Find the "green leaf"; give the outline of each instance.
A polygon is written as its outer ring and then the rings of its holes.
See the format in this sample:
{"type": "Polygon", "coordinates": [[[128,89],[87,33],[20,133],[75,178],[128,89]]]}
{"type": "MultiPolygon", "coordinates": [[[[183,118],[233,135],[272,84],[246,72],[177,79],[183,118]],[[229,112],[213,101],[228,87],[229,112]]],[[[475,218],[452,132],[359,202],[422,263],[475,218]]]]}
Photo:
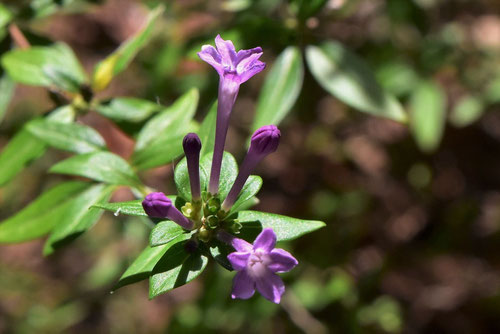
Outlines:
{"type": "Polygon", "coordinates": [[[223,267],[229,271],[233,271],[233,267],[232,266],[227,258],[228,254],[235,251],[234,250],[234,249],[230,246],[217,240],[213,240],[210,244],[209,249],[210,253],[214,259],[218,263],[223,267]]]}
{"type": "Polygon", "coordinates": [[[240,206],[244,205],[248,201],[252,199],[258,193],[262,186],[263,182],[261,177],[256,175],[250,175],[242,189],[238,197],[231,210],[232,212],[236,212],[240,206]]]}
{"type": "Polygon", "coordinates": [[[298,219],[280,215],[255,211],[240,211],[237,215],[238,222],[242,224],[241,235],[252,240],[265,228],[272,228],[276,234],[278,241],[290,240],[295,239],[305,234],[310,233],[327,225],[324,222],[318,221],[298,219]]]}
{"type": "MultiPolygon", "coordinates": [[[[8,143],[0,154],[0,186],[4,185],[14,177],[27,165],[33,160],[41,156],[45,151],[46,145],[28,132],[26,128],[29,124],[28,122],[8,143]]],[[[71,122],[74,118],[74,109],[68,106],[64,106],[53,111],[47,118],[49,120],[55,122],[71,122]]]]}
{"type": "Polygon", "coordinates": [[[0,124],[3,119],[7,110],[14,92],[15,86],[15,84],[13,80],[6,74],[4,74],[0,79],[0,124]]]}
{"type": "Polygon", "coordinates": [[[9,9],[5,6],[2,4],[0,4],[0,28],[3,28],[7,26],[11,21],[13,17],[13,15],[9,9]]]}
{"type": "Polygon", "coordinates": [[[410,104],[410,127],[417,143],[421,150],[425,152],[432,152],[437,148],[441,140],[444,131],[446,106],[445,96],[441,88],[437,85],[431,82],[422,82],[417,88],[411,97],[410,104]]]}
{"type": "Polygon", "coordinates": [[[372,114],[376,116],[385,117],[400,122],[407,122],[407,117],[400,103],[392,96],[382,90],[369,67],[360,57],[347,49],[341,44],[330,40],[319,47],[315,46],[308,46],[306,49],[306,58],[309,69],[313,75],[322,87],[334,96],[348,105],[360,111],[372,114]]]}
{"type": "Polygon", "coordinates": [[[477,97],[471,96],[465,96],[457,102],[450,115],[449,119],[452,125],[456,127],[465,127],[475,122],[483,115],[485,107],[483,100],[477,97]]]}
{"type": "Polygon", "coordinates": [[[195,132],[198,128],[198,124],[191,120],[188,127],[184,127],[184,131],[178,134],[168,131],[162,133],[149,145],[145,148],[134,153],[132,163],[138,170],[142,170],[159,166],[171,163],[183,154],[183,149],[182,144],[184,136],[189,132],[195,132]]]}
{"type": "Polygon", "coordinates": [[[89,186],[89,183],[73,181],[60,184],[52,188],[45,192],[21,211],[5,220],[0,223],[0,242],[7,243],[21,242],[31,240],[47,234],[58,223],[57,218],[60,217],[60,213],[64,208],[66,203],[89,186]]]}
{"type": "Polygon", "coordinates": [[[120,214],[135,216],[147,216],[142,206],[142,200],[132,200],[134,201],[121,202],[101,203],[93,205],[95,207],[114,212],[117,217],[120,214]]]}
{"type": "MultiPolygon", "coordinates": [[[[237,163],[234,157],[228,152],[224,152],[221,169],[219,185],[219,197],[221,200],[225,199],[231,188],[237,176],[238,172],[238,168],[237,163]]],[[[213,153],[209,153],[201,159],[200,166],[202,169],[207,181],[207,186],[211,170],[212,161],[213,153]]]]}
{"type": "Polygon", "coordinates": [[[154,267],[163,256],[172,246],[181,241],[185,240],[185,235],[180,235],[179,237],[166,244],[160,246],[154,247],[147,246],[139,255],[127,269],[113,288],[115,290],[126,285],[132,284],[148,278],[150,275],[154,267]]]}
{"type": "Polygon", "coordinates": [[[78,175],[109,184],[126,185],[133,187],[142,187],[141,183],[134,171],[127,162],[120,157],[112,153],[101,151],[73,156],[56,164],[49,169],[50,172],[63,174],[78,175]]]}
{"type": "Polygon", "coordinates": [[[146,100],[135,98],[122,97],[120,98],[114,98],[110,100],[102,102],[97,106],[96,111],[108,118],[109,118],[115,121],[142,122],[153,114],[162,109],[162,106],[146,100]]]}
{"type": "Polygon", "coordinates": [[[151,274],[150,281],[149,298],[151,299],[161,294],[188,283],[195,278],[200,275],[205,268],[209,260],[205,256],[201,256],[199,252],[191,253],[187,253],[185,249],[185,242],[177,242],[166,252],[154,268],[151,274]]]}
{"type": "Polygon", "coordinates": [[[65,207],[56,221],[54,228],[45,245],[43,251],[44,255],[52,254],[56,249],[62,247],[82,234],[94,225],[98,220],[103,212],[100,209],[90,208],[95,204],[101,201],[107,201],[116,187],[102,184],[98,184],[91,187],[87,190],[65,203],[65,207]]]}
{"type": "Polygon", "coordinates": [[[113,78],[120,73],[125,70],[136,55],[147,43],[150,38],[153,31],[154,25],[157,19],[164,12],[164,7],[160,5],[150,12],[143,27],[131,37],[121,44],[121,46],[105,59],[98,64],[95,69],[92,82],[92,87],[97,91],[105,89],[113,78]]]}
{"type": "Polygon", "coordinates": [[[200,153],[200,157],[202,157],[213,150],[215,142],[215,135],[217,112],[217,102],[214,102],[211,107],[208,113],[205,117],[199,128],[198,135],[202,144],[202,147],[200,153]]]}
{"type": "Polygon", "coordinates": [[[45,47],[34,46],[28,49],[19,49],[13,50],[4,54],[1,60],[3,66],[13,80],[24,84],[38,86],[49,86],[54,85],[62,89],[76,92],[79,86],[86,82],[86,76],[78,60],[71,49],[65,43],[57,43],[51,46],[45,47]]]}
{"type": "Polygon", "coordinates": [[[197,89],[191,89],[179,98],[169,107],[148,121],[141,131],[138,135],[137,141],[134,154],[139,151],[147,150],[150,145],[157,140],[160,135],[164,141],[165,136],[174,137],[179,135],[185,133],[196,110],[199,99],[199,93],[197,89]]]}
{"type": "Polygon", "coordinates": [[[0,154],[0,185],[3,185],[9,181],[23,169],[27,165],[33,160],[41,156],[45,151],[45,144],[32,136],[26,129],[22,129],[11,139],[0,154]]]}
{"type": "MultiPolygon", "coordinates": [[[[184,229],[174,222],[169,220],[165,220],[158,223],[153,229],[150,235],[150,246],[153,247],[165,244],[180,236],[180,235],[185,233],[184,229]]],[[[185,232],[190,235],[193,233],[185,232]]]]}
{"type": "MultiPolygon", "coordinates": [[[[117,216],[121,214],[135,216],[148,216],[143,209],[142,204],[142,199],[136,200],[121,202],[99,203],[92,206],[98,208],[111,211],[117,216]]],[[[167,195],[168,198],[172,200],[173,203],[176,203],[177,197],[174,195],[167,195]]]]}
{"type": "Polygon", "coordinates": [[[106,148],[105,142],[98,132],[87,126],[74,123],[63,123],[50,121],[46,119],[40,119],[30,122],[27,126],[27,130],[33,135],[43,141],[47,144],[62,150],[71,151],[77,153],[87,153],[102,150],[106,148]]]}
{"type": "Polygon", "coordinates": [[[291,109],[295,103],[299,95],[302,86],[304,73],[302,58],[300,51],[297,47],[287,47],[280,55],[274,63],[270,72],[267,76],[259,98],[255,118],[251,129],[255,130],[262,126],[271,124],[278,125],[291,109]]]}

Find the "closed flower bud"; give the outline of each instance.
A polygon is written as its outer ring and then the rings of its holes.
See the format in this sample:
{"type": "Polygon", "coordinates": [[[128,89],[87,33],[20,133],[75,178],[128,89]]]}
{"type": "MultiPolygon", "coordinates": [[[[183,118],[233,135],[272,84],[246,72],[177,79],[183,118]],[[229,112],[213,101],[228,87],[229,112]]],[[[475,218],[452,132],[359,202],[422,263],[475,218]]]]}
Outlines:
{"type": "Polygon", "coordinates": [[[200,191],[200,187],[199,164],[200,152],[202,145],[200,140],[197,134],[193,133],[188,133],[184,138],[183,143],[183,147],[186,157],[188,169],[191,190],[192,200],[196,201],[200,200],[201,196],[200,191]]]}
{"type": "Polygon", "coordinates": [[[161,218],[166,218],[172,220],[183,228],[189,230],[193,229],[194,223],[187,218],[173,205],[171,200],[162,193],[160,192],[157,192],[148,194],[142,203],[144,210],[150,217],[161,218]]]}
{"type": "Polygon", "coordinates": [[[254,150],[253,151],[258,154],[262,154],[266,155],[272,153],[276,151],[278,147],[281,135],[280,130],[274,125],[268,125],[260,128],[253,133],[251,140],[250,151],[254,150]]]}

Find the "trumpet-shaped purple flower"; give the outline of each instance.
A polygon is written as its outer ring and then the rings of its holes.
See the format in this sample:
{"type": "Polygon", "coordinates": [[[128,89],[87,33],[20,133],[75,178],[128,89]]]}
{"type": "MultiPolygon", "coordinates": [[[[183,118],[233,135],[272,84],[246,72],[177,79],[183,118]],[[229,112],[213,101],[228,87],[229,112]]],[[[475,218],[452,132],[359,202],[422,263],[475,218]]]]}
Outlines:
{"type": "Polygon", "coordinates": [[[236,200],[251,172],[262,159],[269,154],[275,152],[279,144],[281,134],[278,128],[273,125],[268,125],[262,127],[255,131],[253,135],[252,135],[250,147],[241,166],[239,173],[231,189],[222,205],[223,210],[228,211],[232,207],[236,200]]]}
{"type": "Polygon", "coordinates": [[[173,221],[185,229],[190,230],[194,228],[194,223],[187,218],[173,205],[171,200],[162,193],[160,192],[155,192],[147,195],[143,201],[142,204],[143,207],[148,216],[158,218],[167,218],[173,221]]]}
{"type": "Polygon", "coordinates": [[[274,232],[271,228],[265,228],[257,237],[252,245],[244,240],[227,235],[225,239],[237,250],[227,256],[234,270],[238,271],[233,280],[232,298],[247,299],[254,295],[255,289],[263,296],[267,299],[277,304],[279,303],[284,292],[285,288],[283,281],[276,273],[287,272],[294,268],[299,263],[290,253],[282,249],[275,249],[276,240],[276,236],[274,232]]]}
{"type": "Polygon", "coordinates": [[[198,55],[203,60],[215,68],[220,77],[219,88],[215,143],[208,191],[213,194],[218,193],[220,174],[224,148],[229,122],[230,115],[239,90],[240,85],[265,68],[265,63],[261,62],[259,59],[262,54],[262,49],[258,47],[252,49],[236,51],[232,42],[223,40],[218,34],[215,40],[216,48],[210,45],[204,45],[198,55]]]}

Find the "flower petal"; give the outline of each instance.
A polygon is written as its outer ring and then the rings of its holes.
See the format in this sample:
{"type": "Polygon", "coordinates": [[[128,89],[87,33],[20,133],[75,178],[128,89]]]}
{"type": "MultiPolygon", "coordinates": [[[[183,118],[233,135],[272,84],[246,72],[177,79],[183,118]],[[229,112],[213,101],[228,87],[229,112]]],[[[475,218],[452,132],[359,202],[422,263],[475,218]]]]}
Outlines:
{"type": "Polygon", "coordinates": [[[215,68],[219,75],[223,75],[224,73],[223,65],[221,63],[221,56],[213,46],[209,45],[203,45],[201,51],[197,53],[200,58],[215,68]]]}
{"type": "Polygon", "coordinates": [[[269,252],[275,247],[276,241],[276,236],[272,228],[266,228],[262,230],[262,231],[257,237],[254,242],[253,247],[254,250],[259,248],[267,252],[269,252]]]}
{"type": "Polygon", "coordinates": [[[255,61],[253,65],[240,75],[240,83],[244,83],[256,74],[260,73],[261,71],[265,69],[266,65],[266,64],[262,62],[257,60],[258,61],[255,61]]]}
{"type": "Polygon", "coordinates": [[[230,253],[227,257],[232,266],[234,270],[240,271],[246,268],[248,260],[250,253],[248,252],[232,252],[234,253],[230,253]]]}
{"type": "Polygon", "coordinates": [[[285,287],[283,282],[281,278],[277,275],[269,270],[268,269],[264,275],[256,279],[256,287],[258,291],[262,296],[271,301],[279,305],[281,297],[285,291],[285,287]]]}
{"type": "Polygon", "coordinates": [[[251,244],[242,239],[237,238],[233,238],[231,241],[231,245],[239,252],[248,252],[252,251],[253,248],[251,244]]]}
{"type": "Polygon", "coordinates": [[[217,50],[221,56],[221,64],[224,66],[228,66],[232,69],[234,70],[235,68],[236,54],[234,45],[233,45],[232,41],[228,40],[226,41],[222,39],[220,35],[217,35],[215,39],[216,47],[217,45],[217,50]]]}
{"type": "Polygon", "coordinates": [[[241,61],[254,54],[256,54],[260,53],[259,57],[256,58],[259,58],[262,53],[262,49],[261,47],[257,47],[252,49],[240,50],[238,51],[236,57],[236,64],[238,65],[241,61]]]}
{"type": "Polygon", "coordinates": [[[285,272],[289,271],[295,267],[299,262],[288,252],[282,249],[273,249],[269,254],[271,262],[268,266],[269,270],[276,272],[285,272]]]}
{"type": "Polygon", "coordinates": [[[262,52],[258,53],[251,54],[239,61],[236,66],[237,73],[241,75],[241,74],[250,69],[262,54],[262,52]]]}
{"type": "Polygon", "coordinates": [[[236,298],[243,299],[247,299],[253,296],[255,289],[255,284],[254,280],[250,277],[246,271],[239,271],[233,279],[233,287],[231,296],[234,300],[236,298]]]}

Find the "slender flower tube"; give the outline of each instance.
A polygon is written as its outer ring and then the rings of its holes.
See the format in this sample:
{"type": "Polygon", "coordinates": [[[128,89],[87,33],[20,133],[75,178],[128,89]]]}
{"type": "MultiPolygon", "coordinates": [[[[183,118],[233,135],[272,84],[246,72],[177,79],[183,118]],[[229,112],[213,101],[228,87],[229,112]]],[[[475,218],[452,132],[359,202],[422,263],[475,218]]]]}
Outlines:
{"type": "Polygon", "coordinates": [[[204,45],[198,55],[203,60],[215,68],[220,77],[219,84],[218,102],[214,151],[208,190],[212,194],[218,193],[220,174],[224,148],[231,112],[235,102],[239,89],[240,85],[265,68],[265,63],[258,60],[262,54],[262,49],[258,47],[252,49],[236,51],[233,43],[229,40],[225,41],[218,34],[215,40],[216,48],[210,45],[204,45]]]}
{"type": "Polygon", "coordinates": [[[226,232],[222,231],[218,234],[218,238],[223,241],[232,245],[236,250],[236,252],[230,253],[227,258],[234,270],[238,271],[233,280],[232,298],[247,299],[254,295],[255,289],[263,296],[278,305],[285,290],[284,283],[276,273],[291,271],[299,262],[288,252],[282,249],[275,249],[276,240],[276,236],[274,232],[271,228],[265,228],[257,237],[252,245],[244,240],[235,237],[226,232]]]}
{"type": "Polygon", "coordinates": [[[155,192],[147,195],[142,204],[144,210],[150,217],[161,218],[167,218],[173,221],[185,229],[190,230],[194,228],[194,223],[187,218],[173,205],[171,200],[162,193],[160,192],[155,192]]]}
{"type": "Polygon", "coordinates": [[[228,195],[221,206],[224,211],[229,211],[236,200],[251,172],[262,159],[269,154],[275,152],[279,144],[281,134],[278,128],[273,125],[268,125],[260,128],[252,135],[250,147],[240,169],[237,177],[228,195]]]}
{"type": "Polygon", "coordinates": [[[183,140],[183,147],[186,157],[191,189],[192,199],[193,201],[197,201],[201,199],[200,185],[199,166],[200,151],[202,146],[201,142],[198,136],[194,133],[188,133],[183,140]]]}

